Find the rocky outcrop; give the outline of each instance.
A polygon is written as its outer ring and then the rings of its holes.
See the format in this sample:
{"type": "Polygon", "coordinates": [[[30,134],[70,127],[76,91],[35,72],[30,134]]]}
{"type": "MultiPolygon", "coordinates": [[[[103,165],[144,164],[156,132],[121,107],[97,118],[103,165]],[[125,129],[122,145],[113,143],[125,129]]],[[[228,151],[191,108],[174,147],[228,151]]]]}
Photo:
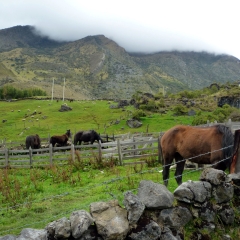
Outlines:
{"type": "Polygon", "coordinates": [[[240,98],[235,97],[231,96],[222,96],[224,97],[220,97],[218,100],[218,107],[221,107],[225,104],[227,104],[233,107],[240,108],[240,98]]]}
{"type": "Polygon", "coordinates": [[[132,128],[138,128],[142,126],[142,123],[139,121],[135,119],[128,119],[130,120],[126,120],[128,121],[126,122],[129,127],[132,128]]]}
{"type": "Polygon", "coordinates": [[[67,111],[71,111],[73,109],[65,104],[64,104],[60,106],[62,107],[58,110],[61,112],[67,111]]]}

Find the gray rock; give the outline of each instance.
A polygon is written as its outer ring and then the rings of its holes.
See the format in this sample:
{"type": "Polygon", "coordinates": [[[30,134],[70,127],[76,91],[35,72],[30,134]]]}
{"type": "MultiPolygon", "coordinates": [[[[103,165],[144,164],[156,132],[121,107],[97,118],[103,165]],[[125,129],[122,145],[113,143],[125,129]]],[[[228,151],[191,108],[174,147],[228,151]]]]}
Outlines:
{"type": "Polygon", "coordinates": [[[99,202],[91,203],[90,206],[90,212],[94,219],[98,232],[104,239],[105,240],[121,240],[125,238],[129,230],[129,224],[127,218],[127,210],[120,207],[117,200],[111,200],[113,201],[105,202],[99,202]]]}
{"type": "Polygon", "coordinates": [[[211,197],[211,191],[212,187],[210,183],[209,182],[199,181],[190,181],[182,183],[174,192],[174,195],[177,200],[185,202],[190,203],[194,201],[202,203],[211,197]]]}
{"type": "Polygon", "coordinates": [[[226,182],[231,183],[233,185],[234,189],[234,194],[236,198],[240,198],[240,173],[235,173],[227,175],[226,182]]]}
{"type": "MultiPolygon", "coordinates": [[[[179,236],[174,236],[171,230],[167,227],[163,227],[162,232],[160,239],[161,240],[180,240],[183,239],[179,236]]],[[[178,232],[175,228],[175,231],[177,231],[177,234],[178,232]]]]}
{"type": "Polygon", "coordinates": [[[128,121],[126,122],[129,127],[132,128],[138,128],[142,126],[142,123],[140,121],[133,119],[128,119],[130,120],[126,120],[128,121]]]}
{"type": "Polygon", "coordinates": [[[159,223],[171,228],[177,228],[181,227],[185,225],[191,220],[192,220],[192,215],[190,211],[186,208],[182,207],[174,207],[176,208],[163,209],[160,214],[158,221],[159,223]]]}
{"type": "Polygon", "coordinates": [[[209,182],[214,185],[218,185],[223,183],[224,182],[225,182],[227,174],[226,176],[226,173],[224,171],[215,169],[213,168],[205,168],[202,172],[201,177],[200,175],[200,179],[201,181],[205,181],[209,182]]]}
{"type": "Polygon", "coordinates": [[[233,174],[228,174],[226,178],[226,182],[232,183],[233,184],[237,186],[240,186],[240,173],[231,173],[233,174]]]}
{"type": "Polygon", "coordinates": [[[55,222],[55,233],[54,238],[57,239],[68,239],[70,237],[71,233],[70,221],[65,217],[64,217],[56,221],[55,222]]]}
{"type": "Polygon", "coordinates": [[[175,237],[172,233],[173,232],[167,232],[163,234],[162,234],[160,238],[160,240],[177,240],[179,239],[175,237]]]}
{"type": "Polygon", "coordinates": [[[221,220],[224,224],[229,225],[234,223],[235,215],[234,210],[228,205],[224,205],[223,207],[222,205],[218,211],[219,217],[220,215],[221,220]]]}
{"type": "Polygon", "coordinates": [[[224,183],[222,184],[217,186],[213,188],[213,195],[217,203],[225,203],[229,201],[233,198],[234,192],[234,188],[232,184],[228,183],[224,183]]]}
{"type": "Polygon", "coordinates": [[[230,240],[233,239],[229,236],[231,235],[225,234],[222,236],[222,240],[230,240]]]}
{"type": "Polygon", "coordinates": [[[214,222],[215,220],[216,213],[215,209],[214,209],[212,204],[209,202],[207,202],[203,204],[200,210],[200,212],[199,216],[204,220],[207,222],[214,222]]]}
{"type": "Polygon", "coordinates": [[[47,230],[47,235],[48,239],[54,239],[55,233],[55,227],[56,221],[54,221],[50,223],[45,227],[46,232],[47,230]]]}
{"type": "Polygon", "coordinates": [[[145,226],[143,230],[139,232],[135,233],[133,233],[129,235],[130,239],[135,240],[158,240],[161,235],[161,229],[159,225],[155,222],[153,220],[152,222],[145,226]]]}
{"type": "Polygon", "coordinates": [[[98,233],[95,225],[91,225],[83,234],[80,238],[77,238],[77,240],[103,240],[103,239],[98,233]]]}
{"type": "Polygon", "coordinates": [[[138,191],[138,195],[137,195],[142,203],[147,207],[145,208],[154,209],[162,209],[172,207],[174,199],[173,195],[164,185],[155,183],[151,181],[146,180],[142,180],[139,185],[138,191]]]}
{"type": "Polygon", "coordinates": [[[71,230],[70,221],[65,217],[62,218],[56,221],[55,236],[55,238],[59,238],[64,239],[68,238],[71,234],[71,230]]]}
{"type": "Polygon", "coordinates": [[[75,238],[79,238],[88,228],[94,221],[90,214],[84,210],[78,210],[80,211],[75,211],[71,214],[70,219],[71,228],[72,236],[75,238]]]}
{"type": "Polygon", "coordinates": [[[17,236],[13,235],[5,235],[7,236],[0,237],[0,240],[16,240],[17,236]]]}
{"type": "Polygon", "coordinates": [[[145,205],[141,202],[139,198],[131,192],[129,191],[127,191],[124,195],[124,199],[123,203],[126,208],[128,212],[128,220],[130,225],[136,224],[139,219],[141,216],[145,208],[145,205]]]}
{"type": "Polygon", "coordinates": [[[18,240],[47,240],[47,234],[46,230],[42,229],[40,230],[28,228],[26,228],[22,230],[20,235],[15,239],[18,240]]]}
{"type": "Polygon", "coordinates": [[[71,111],[72,109],[72,108],[64,104],[60,106],[62,107],[58,110],[61,112],[67,111],[71,111]]]}

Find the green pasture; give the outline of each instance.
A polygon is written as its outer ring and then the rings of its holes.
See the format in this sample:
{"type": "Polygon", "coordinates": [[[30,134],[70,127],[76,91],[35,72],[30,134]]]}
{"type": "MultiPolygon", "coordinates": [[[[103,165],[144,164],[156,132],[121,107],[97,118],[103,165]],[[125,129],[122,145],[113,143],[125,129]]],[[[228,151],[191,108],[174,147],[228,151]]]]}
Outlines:
{"type": "MultiPolygon", "coordinates": [[[[54,166],[43,168],[21,169],[0,169],[0,215],[0,237],[9,234],[19,234],[23,228],[31,228],[42,229],[49,223],[62,217],[69,217],[73,211],[84,209],[88,211],[90,203],[98,201],[108,201],[116,198],[123,207],[124,192],[129,191],[136,193],[141,180],[150,180],[162,184],[162,165],[150,158],[146,159],[146,164],[119,166],[111,158],[102,162],[90,155],[89,161],[82,163],[80,158],[73,164],[69,164],[62,167],[54,166]]],[[[65,101],[67,105],[71,107],[73,111],[63,112],[58,111],[64,101],[39,100],[27,100],[7,102],[0,100],[0,140],[15,141],[24,143],[26,136],[37,133],[42,138],[58,134],[64,134],[68,128],[74,133],[79,130],[85,130],[94,129],[101,134],[118,134],[140,132],[158,132],[165,131],[176,124],[192,124],[193,117],[185,116],[174,116],[170,110],[165,114],[149,112],[146,117],[141,117],[142,127],[133,129],[127,126],[126,121],[131,118],[134,109],[131,105],[122,109],[110,108],[111,105],[118,105],[112,101],[65,101]]],[[[184,170],[183,181],[192,180],[198,180],[202,170],[184,170]]],[[[172,192],[178,187],[174,177],[174,171],[171,171],[168,189],[172,192]]]]}
{"type": "Polygon", "coordinates": [[[33,134],[38,134],[42,139],[52,135],[63,135],[68,128],[74,133],[80,130],[86,130],[93,129],[102,134],[115,135],[124,133],[145,132],[157,132],[164,131],[177,124],[191,124],[194,117],[184,116],[175,117],[170,110],[167,114],[154,113],[150,113],[145,117],[141,118],[143,125],[139,128],[131,128],[127,126],[126,121],[131,118],[132,113],[134,109],[131,105],[122,109],[110,108],[111,105],[117,105],[117,103],[102,100],[94,101],[75,101],[71,102],[67,101],[35,100],[29,100],[14,101],[10,102],[0,101],[0,140],[5,139],[8,141],[25,141],[26,136],[33,134]],[[59,110],[64,102],[73,110],[65,112],[60,112],[59,110]]]}
{"type": "MultiPolygon", "coordinates": [[[[116,198],[123,207],[124,192],[130,190],[136,194],[139,184],[141,180],[150,180],[158,183],[162,183],[161,165],[152,167],[145,165],[119,166],[115,166],[110,162],[101,168],[92,162],[83,166],[77,165],[70,165],[63,167],[55,166],[43,169],[36,168],[34,169],[0,169],[0,186],[1,194],[0,199],[1,203],[0,212],[1,216],[0,221],[0,236],[11,234],[19,234],[22,229],[27,227],[40,229],[45,227],[47,224],[64,216],[69,218],[73,211],[83,209],[89,211],[89,204],[98,201],[108,201],[116,198]]],[[[183,182],[189,179],[198,180],[200,175],[200,171],[191,171],[185,170],[183,177],[183,182]]],[[[173,171],[170,172],[169,190],[173,192],[177,187],[173,171]]]]}

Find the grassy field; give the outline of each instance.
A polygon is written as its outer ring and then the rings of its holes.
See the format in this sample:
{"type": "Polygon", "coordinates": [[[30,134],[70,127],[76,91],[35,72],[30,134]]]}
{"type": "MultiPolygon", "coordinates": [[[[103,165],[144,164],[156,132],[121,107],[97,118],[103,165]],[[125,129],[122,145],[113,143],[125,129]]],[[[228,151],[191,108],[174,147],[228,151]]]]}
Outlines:
{"type": "Polygon", "coordinates": [[[26,136],[37,133],[42,138],[58,134],[60,135],[65,133],[68,128],[74,133],[80,130],[86,130],[93,129],[102,134],[114,135],[131,132],[157,132],[164,131],[177,124],[191,124],[193,117],[185,116],[174,117],[170,110],[167,114],[153,113],[149,113],[148,117],[143,117],[141,120],[143,124],[140,128],[131,128],[127,126],[126,121],[127,119],[131,118],[131,115],[134,110],[132,106],[127,107],[124,109],[114,109],[110,108],[110,105],[118,105],[114,102],[104,101],[78,101],[70,102],[66,101],[67,105],[72,108],[72,111],[64,112],[59,111],[63,103],[62,101],[36,100],[23,100],[10,102],[0,101],[0,130],[1,128],[0,139],[7,139],[7,141],[25,141],[26,136]],[[116,120],[120,123],[115,124],[116,120]],[[2,120],[8,120],[5,122],[2,120]]]}
{"type": "MultiPolygon", "coordinates": [[[[110,166],[100,169],[89,165],[80,169],[75,166],[70,165],[64,168],[55,166],[44,169],[16,169],[0,170],[0,188],[2,193],[0,198],[1,202],[0,215],[1,213],[0,223],[1,227],[0,236],[8,234],[19,234],[22,229],[27,227],[40,229],[45,227],[50,222],[56,220],[64,216],[69,217],[73,211],[83,209],[89,211],[89,204],[98,201],[107,201],[111,199],[117,199],[122,206],[124,192],[130,190],[134,193],[137,193],[137,189],[141,180],[150,180],[158,183],[162,183],[162,175],[159,171],[162,169],[161,165],[153,167],[140,165],[119,167],[121,166],[110,166]]],[[[190,172],[184,171],[183,182],[189,179],[198,180],[200,175],[199,171],[190,172]]],[[[171,178],[169,182],[169,190],[173,192],[178,187],[173,176],[174,172],[171,172],[171,178]]]]}
{"type": "MultiPolygon", "coordinates": [[[[45,227],[50,222],[56,220],[64,216],[69,217],[73,211],[83,209],[89,211],[89,203],[97,201],[107,201],[111,199],[118,199],[121,206],[124,192],[130,190],[136,193],[140,181],[144,179],[151,180],[155,182],[162,183],[162,164],[154,163],[147,165],[115,166],[111,159],[103,165],[98,163],[95,158],[91,158],[88,163],[82,164],[69,165],[65,167],[54,166],[43,169],[0,169],[0,188],[1,194],[0,199],[1,203],[0,212],[1,216],[0,221],[0,236],[11,234],[19,234],[22,229],[27,227],[40,229],[45,227]]],[[[68,128],[74,133],[79,130],[95,129],[98,133],[119,134],[130,132],[157,132],[164,131],[177,124],[191,124],[192,118],[187,116],[178,117],[174,117],[170,111],[166,114],[162,115],[157,113],[151,114],[141,119],[143,124],[141,128],[135,129],[131,129],[126,125],[126,121],[134,110],[131,106],[124,109],[111,109],[109,105],[116,105],[117,103],[105,101],[84,101],[66,102],[68,106],[72,107],[72,111],[66,112],[59,112],[62,102],[42,100],[24,100],[13,102],[0,102],[1,113],[0,130],[0,139],[7,139],[7,141],[20,141],[24,142],[27,135],[38,133],[42,137],[47,137],[56,134],[64,134],[68,128]],[[115,124],[115,120],[120,120],[119,124],[115,124]],[[4,122],[1,120],[8,120],[4,122]]],[[[197,171],[190,172],[184,170],[183,181],[192,180],[198,180],[201,172],[197,171]]],[[[171,177],[168,189],[172,192],[178,187],[171,171],[171,177]]]]}

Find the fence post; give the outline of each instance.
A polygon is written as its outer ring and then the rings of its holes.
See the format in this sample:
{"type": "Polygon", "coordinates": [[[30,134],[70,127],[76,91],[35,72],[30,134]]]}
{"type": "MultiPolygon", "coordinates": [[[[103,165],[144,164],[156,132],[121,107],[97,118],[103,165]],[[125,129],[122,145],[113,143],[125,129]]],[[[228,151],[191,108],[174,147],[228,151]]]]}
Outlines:
{"type": "MultiPolygon", "coordinates": [[[[135,142],[135,137],[133,136],[132,138],[132,142],[135,142]]],[[[137,154],[135,151],[133,152],[132,153],[133,156],[137,154]]],[[[131,148],[136,149],[136,145],[132,145],[134,146],[131,148]]]]}
{"type": "Polygon", "coordinates": [[[9,157],[9,153],[7,148],[5,148],[5,167],[8,167],[9,165],[9,160],[8,162],[9,157]]]}
{"type": "Polygon", "coordinates": [[[30,169],[32,166],[32,160],[33,162],[32,157],[32,149],[33,148],[29,147],[29,151],[30,163],[30,169]]]}
{"type": "Polygon", "coordinates": [[[121,146],[120,141],[121,140],[117,139],[117,146],[119,158],[119,162],[121,166],[123,165],[122,158],[121,146]]]}
{"type": "Polygon", "coordinates": [[[74,149],[75,151],[74,145],[75,144],[71,144],[71,161],[74,162],[75,158],[75,152],[74,149]]]}
{"type": "Polygon", "coordinates": [[[233,132],[234,128],[233,130],[233,125],[231,119],[229,119],[227,123],[224,125],[228,125],[226,126],[229,127],[233,132]]]}
{"type": "Polygon", "coordinates": [[[101,141],[99,139],[98,146],[99,160],[103,159],[102,158],[101,144],[101,141]]]}
{"type": "Polygon", "coordinates": [[[52,167],[53,161],[53,148],[51,143],[49,146],[49,156],[50,164],[52,167]]]}

